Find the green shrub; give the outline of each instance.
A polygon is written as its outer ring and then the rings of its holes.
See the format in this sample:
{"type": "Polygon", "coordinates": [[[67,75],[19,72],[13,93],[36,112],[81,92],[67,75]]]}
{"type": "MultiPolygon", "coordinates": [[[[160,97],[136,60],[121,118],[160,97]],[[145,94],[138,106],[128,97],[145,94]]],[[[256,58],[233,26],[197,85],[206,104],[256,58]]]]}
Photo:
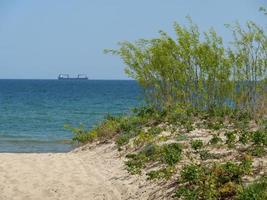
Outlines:
{"type": "Polygon", "coordinates": [[[193,164],[188,165],[184,166],[181,172],[181,178],[183,182],[188,182],[192,184],[199,182],[201,178],[202,175],[203,177],[203,170],[200,166],[193,164]]]}
{"type": "Polygon", "coordinates": [[[240,137],[239,138],[239,142],[240,142],[244,145],[248,143],[250,141],[251,137],[251,133],[246,131],[242,131],[240,137]]]}
{"type": "Polygon", "coordinates": [[[158,146],[154,144],[148,144],[144,147],[143,152],[146,156],[147,157],[151,160],[157,160],[161,155],[162,147],[158,146]]]}
{"type": "Polygon", "coordinates": [[[80,131],[78,134],[77,132],[73,138],[73,141],[76,141],[80,143],[93,142],[97,137],[97,132],[94,130],[90,131],[91,132],[87,131],[80,131]]]}
{"type": "Polygon", "coordinates": [[[126,162],[127,168],[130,173],[135,174],[141,173],[141,169],[145,167],[147,163],[152,162],[158,161],[162,163],[162,164],[166,164],[171,167],[175,165],[181,158],[181,154],[182,150],[179,144],[172,143],[174,144],[166,144],[162,146],[160,146],[153,144],[147,144],[143,149],[143,150],[136,154],[128,154],[126,157],[129,159],[126,162]]]}
{"type": "Polygon", "coordinates": [[[132,174],[140,174],[142,169],[148,161],[149,160],[144,153],[139,153],[137,154],[130,154],[126,156],[129,160],[125,163],[127,167],[127,170],[132,174]]]}
{"type": "Polygon", "coordinates": [[[114,118],[108,118],[98,126],[95,129],[97,136],[98,139],[104,139],[104,140],[113,138],[113,137],[119,133],[119,128],[118,130],[119,122],[114,118]]]}
{"type": "Polygon", "coordinates": [[[71,131],[74,135],[73,140],[78,142],[81,143],[92,142],[95,140],[105,140],[113,138],[113,137],[119,133],[120,118],[117,117],[107,116],[101,123],[90,130],[85,129],[84,126],[81,125],[80,127],[76,128],[74,128],[68,125],[65,125],[65,128],[71,131]]]}
{"type": "Polygon", "coordinates": [[[233,199],[231,198],[237,195],[239,190],[241,187],[241,186],[235,183],[230,181],[231,182],[228,182],[222,185],[218,188],[218,191],[220,199],[233,199]]]}
{"type": "Polygon", "coordinates": [[[234,131],[230,131],[232,132],[227,132],[225,133],[226,139],[226,143],[228,146],[229,147],[233,147],[234,143],[235,145],[236,137],[236,132],[234,131]]]}
{"type": "Polygon", "coordinates": [[[153,110],[150,110],[153,108],[148,108],[142,107],[140,111],[136,110],[136,115],[129,116],[120,118],[117,129],[118,134],[119,133],[117,138],[116,139],[116,144],[117,144],[119,148],[124,145],[128,143],[131,138],[138,137],[134,140],[136,145],[141,145],[141,146],[147,142],[149,142],[149,138],[152,139],[154,135],[158,134],[162,131],[161,128],[152,126],[152,128],[146,133],[143,132],[143,128],[149,123],[149,121],[153,120],[153,116],[149,116],[151,111],[151,113],[157,112],[153,110]]]}
{"type": "Polygon", "coordinates": [[[253,133],[252,136],[252,140],[255,145],[262,145],[267,146],[267,131],[257,131],[253,133]]]}
{"type": "Polygon", "coordinates": [[[266,154],[265,148],[262,146],[257,146],[259,145],[254,146],[254,145],[252,146],[248,149],[248,152],[253,156],[257,157],[261,157],[266,154]]]}
{"type": "Polygon", "coordinates": [[[133,109],[133,113],[137,116],[142,118],[146,118],[149,117],[149,118],[156,115],[160,115],[159,111],[154,107],[152,106],[140,106],[142,107],[135,108],[133,109]]]}
{"type": "Polygon", "coordinates": [[[242,158],[240,166],[241,169],[244,174],[249,175],[252,171],[252,167],[253,161],[251,156],[246,154],[242,156],[242,158]]]}
{"type": "Polygon", "coordinates": [[[210,154],[208,150],[203,150],[199,152],[199,153],[201,160],[206,160],[210,159],[212,155],[210,154]]]}
{"type": "Polygon", "coordinates": [[[171,143],[173,144],[164,145],[163,148],[163,159],[164,163],[165,163],[171,166],[175,165],[177,162],[181,160],[181,157],[182,149],[180,145],[176,143],[171,143]]]}
{"type": "MultiPolygon", "coordinates": [[[[133,115],[131,116],[125,117],[121,119],[119,125],[119,129],[122,134],[132,134],[130,133],[135,132],[139,130],[140,130],[145,123],[147,119],[146,119],[133,115]]],[[[134,137],[134,133],[132,136],[134,137]]]]}
{"type": "Polygon", "coordinates": [[[119,135],[116,139],[116,143],[118,147],[120,147],[128,143],[130,139],[130,135],[128,134],[123,134],[119,135]]]}
{"type": "Polygon", "coordinates": [[[237,121],[241,121],[248,122],[252,119],[252,113],[250,111],[246,110],[237,110],[236,115],[234,117],[237,121]]]}
{"type": "Polygon", "coordinates": [[[252,118],[251,112],[247,111],[239,110],[235,110],[235,111],[232,116],[231,120],[233,123],[235,128],[239,130],[247,130],[249,126],[249,122],[252,118]]]}
{"type": "Polygon", "coordinates": [[[235,114],[232,117],[232,121],[236,129],[241,130],[247,130],[249,127],[249,121],[252,119],[251,112],[248,111],[236,110],[235,114]]]}
{"type": "Polygon", "coordinates": [[[199,189],[192,187],[194,188],[190,187],[186,188],[187,187],[183,187],[179,188],[177,191],[176,189],[175,196],[175,197],[179,198],[183,197],[184,200],[198,200],[199,198],[199,189]]]}
{"type": "Polygon", "coordinates": [[[202,140],[193,140],[192,139],[191,144],[192,149],[196,150],[196,151],[202,148],[203,148],[204,145],[202,140]]]}
{"type": "Polygon", "coordinates": [[[237,198],[237,200],[266,200],[267,198],[267,177],[264,177],[259,180],[258,180],[244,188],[239,194],[237,198]]]}
{"type": "Polygon", "coordinates": [[[140,147],[146,144],[151,142],[153,140],[154,136],[149,132],[140,131],[136,138],[134,138],[134,145],[138,146],[139,147],[140,147]]]}
{"type": "Polygon", "coordinates": [[[261,126],[261,129],[267,131],[267,119],[265,118],[262,119],[262,117],[259,121],[259,125],[261,126]]]}
{"type": "Polygon", "coordinates": [[[209,166],[191,164],[184,166],[181,172],[181,178],[178,182],[178,189],[175,194],[176,197],[187,200],[195,199],[200,200],[209,199],[213,200],[222,199],[234,199],[239,193],[242,189],[243,185],[241,181],[242,176],[246,175],[246,171],[244,167],[244,163],[239,164],[230,162],[224,164],[209,166]]]}
{"type": "Polygon", "coordinates": [[[186,114],[187,110],[187,109],[182,106],[175,106],[175,107],[169,110],[167,117],[168,122],[170,122],[172,124],[180,124],[178,125],[192,124],[192,118],[187,112],[186,114]]]}
{"type": "Polygon", "coordinates": [[[79,125],[81,126],[77,128],[75,128],[69,125],[65,125],[64,128],[71,131],[74,135],[72,139],[72,140],[80,143],[93,142],[97,137],[97,133],[94,129],[90,131],[86,130],[83,125],[79,125]]]}
{"type": "Polygon", "coordinates": [[[175,168],[171,166],[169,167],[168,167],[154,171],[151,171],[147,173],[148,178],[149,180],[158,179],[168,179],[172,176],[175,171],[175,168]]]}
{"type": "Polygon", "coordinates": [[[221,175],[219,172],[219,182],[222,184],[224,184],[228,182],[234,182],[239,183],[241,182],[241,178],[244,173],[242,169],[238,164],[232,162],[228,162],[226,163],[221,165],[221,175]]]}
{"type": "Polygon", "coordinates": [[[223,128],[224,126],[223,122],[219,121],[213,121],[217,119],[212,119],[214,120],[210,120],[206,122],[206,125],[208,129],[215,130],[219,130],[223,128]]]}
{"type": "MultiPolygon", "coordinates": [[[[252,115],[256,116],[258,105],[265,105],[266,97],[267,64],[266,59],[266,35],[265,30],[253,22],[249,21],[244,28],[237,24],[231,27],[233,34],[233,41],[226,47],[222,39],[213,29],[201,34],[198,27],[189,20],[189,26],[184,26],[174,23],[176,37],[173,38],[161,30],[159,37],[151,39],[142,39],[134,43],[126,42],[121,42],[118,50],[108,51],[120,56],[126,65],[126,73],[142,86],[145,99],[150,106],[138,109],[134,117],[120,122],[119,131],[111,131],[111,135],[124,133],[128,135],[127,139],[122,138],[122,145],[130,138],[134,137],[141,132],[143,127],[152,127],[166,120],[170,124],[181,125],[187,132],[192,131],[194,127],[195,111],[201,111],[209,129],[218,130],[224,127],[224,120],[230,118],[230,125],[234,124],[237,131],[248,130],[252,115]]],[[[194,168],[196,166],[188,166],[184,168],[181,175],[185,182],[176,194],[188,199],[234,199],[242,185],[241,178],[250,171],[251,160],[245,159],[239,164],[230,161],[222,165],[208,166],[200,166],[201,170],[194,168]]],[[[133,170],[140,169],[146,166],[147,162],[154,161],[173,167],[181,158],[181,149],[177,144],[165,145],[155,148],[142,149],[147,143],[154,142],[152,137],[159,131],[150,134],[141,133],[139,138],[141,146],[139,153],[129,159],[129,163],[133,170]]],[[[253,137],[252,155],[258,155],[264,152],[264,145],[266,145],[266,132],[257,132],[253,137]]],[[[226,132],[226,143],[229,147],[233,147],[237,139],[237,132],[226,132]]],[[[250,140],[246,135],[241,135],[239,141],[246,145],[250,140]]],[[[198,151],[204,145],[197,142],[191,147],[198,151]]],[[[150,173],[152,177],[161,177],[162,171],[150,173]]],[[[216,144],[221,141],[217,138],[210,142],[216,144]]],[[[203,151],[203,158],[210,156],[207,152],[203,151]]],[[[112,129],[108,126],[107,130],[112,129]]]]}
{"type": "Polygon", "coordinates": [[[213,135],[210,141],[208,142],[212,145],[215,145],[221,142],[222,142],[222,140],[218,135],[214,134],[213,135]]]}
{"type": "Polygon", "coordinates": [[[148,132],[152,135],[155,136],[155,135],[159,135],[162,131],[162,129],[158,127],[154,127],[150,128],[148,132]]]}
{"type": "Polygon", "coordinates": [[[188,122],[184,124],[184,126],[187,132],[190,132],[194,130],[193,124],[189,121],[188,122]]]}

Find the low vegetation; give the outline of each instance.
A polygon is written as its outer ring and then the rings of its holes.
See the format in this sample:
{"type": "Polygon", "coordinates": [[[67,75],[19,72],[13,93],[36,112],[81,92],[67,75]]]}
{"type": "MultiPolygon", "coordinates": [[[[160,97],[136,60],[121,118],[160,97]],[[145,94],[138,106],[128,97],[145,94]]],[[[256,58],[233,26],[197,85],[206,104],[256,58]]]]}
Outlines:
{"type": "Polygon", "coordinates": [[[232,114],[221,117],[215,114],[211,114],[207,111],[198,111],[187,112],[187,121],[185,120],[184,111],[177,109],[168,112],[144,107],[145,108],[135,109],[131,115],[127,116],[108,117],[100,124],[94,128],[88,131],[82,128],[73,129],[75,135],[73,139],[81,143],[88,142],[109,142],[114,140],[118,148],[122,155],[126,155],[125,165],[130,174],[145,175],[150,181],[156,181],[175,182],[172,198],[189,200],[194,199],[257,199],[262,200],[266,198],[267,184],[267,166],[264,162],[267,158],[267,134],[266,121],[257,119],[257,123],[254,119],[239,118],[241,114],[237,115],[232,114]],[[220,129],[215,129],[208,125],[218,119],[219,117],[220,129]],[[239,123],[245,124],[246,129],[240,128],[239,123]],[[191,129],[188,131],[188,122],[189,120],[191,129]],[[177,121],[174,124],[174,115],[177,121]]]}
{"type": "Polygon", "coordinates": [[[252,22],[248,22],[245,29],[238,24],[228,27],[232,30],[234,38],[229,48],[225,47],[221,37],[212,29],[201,35],[197,26],[190,21],[190,27],[184,27],[176,23],[174,26],[177,38],[173,39],[164,32],[160,32],[160,37],[150,40],[141,40],[135,43],[123,42],[119,50],[108,51],[121,56],[126,65],[126,73],[138,81],[143,88],[147,106],[136,109],[128,116],[106,117],[101,123],[90,130],[68,127],[74,134],[73,140],[80,143],[95,142],[115,142],[122,156],[126,155],[125,166],[131,174],[145,175],[151,181],[163,181],[170,184],[173,189],[171,197],[175,199],[195,200],[210,199],[233,199],[244,200],[248,199],[261,200],[267,199],[267,97],[267,38],[264,29],[252,22]]]}

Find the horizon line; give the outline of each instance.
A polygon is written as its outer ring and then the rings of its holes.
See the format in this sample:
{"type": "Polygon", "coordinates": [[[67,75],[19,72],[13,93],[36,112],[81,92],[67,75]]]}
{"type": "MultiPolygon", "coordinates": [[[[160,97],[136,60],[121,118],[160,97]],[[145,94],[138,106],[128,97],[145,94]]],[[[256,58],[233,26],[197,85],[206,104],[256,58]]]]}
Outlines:
{"type": "MultiPolygon", "coordinates": [[[[56,78],[0,78],[0,80],[59,80],[56,78]]],[[[89,77],[88,81],[92,80],[96,81],[100,80],[99,81],[103,80],[112,81],[137,81],[133,79],[90,79],[89,77]]]]}

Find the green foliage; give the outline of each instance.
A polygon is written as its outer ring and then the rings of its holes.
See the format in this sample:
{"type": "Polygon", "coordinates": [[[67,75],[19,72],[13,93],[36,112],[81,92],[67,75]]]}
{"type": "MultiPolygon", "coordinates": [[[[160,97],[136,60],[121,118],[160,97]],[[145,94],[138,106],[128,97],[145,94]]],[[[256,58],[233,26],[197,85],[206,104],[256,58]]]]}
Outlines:
{"type": "Polygon", "coordinates": [[[140,154],[130,154],[126,156],[129,160],[126,162],[127,170],[132,174],[139,174],[141,173],[141,169],[144,167],[146,162],[148,162],[149,158],[143,153],[138,153],[140,154]]]}
{"type": "Polygon", "coordinates": [[[267,198],[267,177],[264,177],[259,180],[258,180],[244,188],[239,194],[237,198],[237,200],[266,200],[267,198]]]}
{"type": "Polygon", "coordinates": [[[223,121],[220,120],[222,119],[218,120],[217,118],[213,118],[215,119],[208,120],[206,123],[207,128],[213,130],[219,130],[223,128],[224,126],[223,121]]]}
{"type": "Polygon", "coordinates": [[[244,145],[246,145],[251,139],[252,134],[251,133],[246,131],[242,131],[240,136],[239,137],[239,142],[240,142],[244,145]]]}
{"type": "Polygon", "coordinates": [[[260,145],[267,146],[267,131],[257,131],[253,133],[252,136],[252,140],[255,145],[260,145]]]}
{"type": "Polygon", "coordinates": [[[151,142],[152,141],[154,137],[153,136],[150,132],[146,133],[148,132],[141,131],[134,140],[134,144],[139,147],[140,147],[146,144],[151,142]]]}
{"type": "Polygon", "coordinates": [[[228,146],[229,147],[233,147],[234,143],[235,145],[236,139],[236,132],[234,131],[229,131],[231,132],[227,132],[225,133],[226,139],[226,143],[228,146]]]}
{"type": "Polygon", "coordinates": [[[172,166],[178,162],[181,158],[181,156],[182,150],[180,145],[176,143],[171,143],[173,144],[164,145],[163,148],[163,161],[167,164],[171,166],[172,166]]]}
{"type": "Polygon", "coordinates": [[[266,131],[267,131],[267,118],[260,118],[257,122],[261,128],[261,130],[266,131]]]}
{"type": "Polygon", "coordinates": [[[266,61],[266,57],[262,53],[266,52],[266,36],[263,29],[254,23],[255,22],[248,21],[245,28],[241,28],[241,26],[237,23],[231,27],[234,37],[234,45],[235,49],[231,52],[234,59],[234,65],[233,69],[235,73],[233,78],[245,84],[239,84],[239,88],[236,94],[238,98],[237,105],[241,106],[247,110],[253,112],[262,110],[258,101],[262,101],[261,95],[264,99],[265,88],[265,84],[262,80],[266,79],[266,72],[265,74],[267,64],[266,61]]]}
{"type": "Polygon", "coordinates": [[[141,152],[133,154],[129,154],[125,157],[129,159],[126,161],[126,165],[129,172],[133,174],[137,174],[141,173],[142,168],[144,168],[148,162],[159,160],[160,162],[162,155],[162,147],[152,144],[147,144],[141,152]]]}
{"type": "Polygon", "coordinates": [[[209,199],[217,199],[217,193],[218,189],[216,187],[216,178],[209,172],[207,172],[207,168],[198,165],[192,164],[184,166],[181,172],[181,180],[178,189],[175,194],[176,197],[181,198],[186,200],[209,199]]]}
{"type": "MultiPolygon", "coordinates": [[[[157,163],[161,168],[147,173],[149,179],[169,179],[176,171],[175,166],[182,158],[182,147],[176,143],[158,145],[152,144],[159,140],[158,135],[163,131],[158,125],[162,123],[172,125],[183,133],[192,131],[199,121],[208,128],[217,131],[227,127],[226,121],[234,125],[234,131],[225,132],[226,144],[232,148],[236,144],[237,140],[244,145],[249,145],[248,150],[249,155],[243,155],[240,162],[227,162],[222,164],[204,165],[191,164],[184,166],[180,173],[181,178],[178,182],[179,188],[176,192],[176,197],[184,199],[259,199],[266,199],[266,182],[260,182],[245,188],[242,182],[242,176],[252,174],[252,156],[264,156],[267,143],[267,126],[263,126],[257,131],[248,133],[249,123],[252,118],[257,119],[257,115],[264,116],[267,112],[267,91],[266,87],[267,79],[267,36],[264,29],[252,22],[248,22],[244,28],[237,24],[229,27],[233,34],[233,39],[227,47],[220,36],[212,29],[201,34],[197,26],[189,18],[189,26],[182,26],[176,23],[174,24],[175,38],[170,37],[167,33],[161,31],[159,37],[148,40],[142,39],[134,43],[122,42],[119,49],[108,51],[120,56],[126,65],[125,72],[142,86],[148,106],[134,109],[132,115],[124,117],[107,117],[102,123],[88,131],[84,127],[74,128],[68,127],[74,134],[74,140],[82,143],[115,138],[117,146],[120,148],[131,140],[138,148],[136,153],[127,155],[126,167],[131,174],[139,174],[145,168],[157,163]]],[[[213,154],[202,148],[205,144],[200,140],[192,140],[191,147],[200,155],[201,161],[209,159],[220,159],[221,155],[213,154]]],[[[209,143],[215,145],[223,141],[218,135],[214,134],[209,143]]],[[[186,135],[178,135],[176,141],[187,140],[186,135]]]]}
{"type": "Polygon", "coordinates": [[[147,173],[148,178],[149,180],[160,179],[168,179],[172,176],[175,171],[175,168],[171,166],[164,168],[154,171],[151,171],[147,173]]]}
{"type": "Polygon", "coordinates": [[[219,193],[220,199],[229,199],[229,197],[231,197],[236,196],[236,195],[241,187],[241,186],[233,182],[228,182],[224,184],[219,188],[219,193]]]}
{"type": "Polygon", "coordinates": [[[203,148],[204,145],[202,140],[192,140],[191,143],[192,150],[193,149],[196,151],[202,148],[203,148]]]}
{"type": "Polygon", "coordinates": [[[234,114],[233,112],[234,116],[231,118],[234,119],[234,120],[239,122],[248,123],[252,118],[252,116],[250,112],[246,110],[236,110],[234,114]]]}
{"type": "MultiPolygon", "coordinates": [[[[247,138],[248,136],[248,140],[246,137],[245,142],[250,141],[252,142],[252,145],[248,148],[248,152],[253,156],[257,157],[261,157],[265,155],[266,154],[266,150],[265,150],[267,143],[267,138],[266,131],[264,130],[258,130],[258,131],[247,133],[246,132],[246,136],[247,138]]],[[[244,136],[241,135],[241,140],[244,136]]]]}
{"type": "MultiPolygon", "coordinates": [[[[128,161],[126,161],[126,164],[128,168],[128,171],[132,173],[132,174],[141,173],[142,167],[143,169],[146,165],[146,164],[153,161],[153,162],[157,161],[170,167],[174,166],[181,158],[182,149],[181,148],[179,144],[178,144],[172,143],[174,144],[166,144],[162,146],[151,144],[146,145],[143,150],[136,154],[129,154],[127,155],[128,161]]],[[[152,172],[151,177],[156,176],[155,173],[157,172],[152,172]]],[[[163,170],[164,171],[159,171],[161,174],[165,171],[163,170]]],[[[172,168],[167,168],[170,169],[172,168]]]]}
{"type": "Polygon", "coordinates": [[[242,163],[240,164],[229,162],[219,165],[215,165],[211,167],[207,166],[203,166],[194,164],[191,164],[184,166],[181,172],[181,179],[179,182],[178,190],[176,191],[175,196],[186,200],[197,199],[215,199],[213,200],[222,199],[234,199],[239,193],[243,187],[241,180],[242,176],[243,176],[249,172],[251,164],[249,159],[251,158],[245,157],[242,163]]]}
{"type": "Polygon", "coordinates": [[[162,131],[162,129],[158,127],[152,127],[149,129],[149,133],[154,136],[159,135],[162,131]]]}
{"type": "Polygon", "coordinates": [[[128,143],[130,139],[138,135],[138,134],[141,130],[144,122],[145,124],[148,120],[146,117],[146,119],[133,115],[128,117],[123,117],[120,121],[119,125],[118,126],[118,131],[119,133],[116,139],[116,144],[117,144],[119,148],[124,145],[128,143]]]}
{"type": "Polygon", "coordinates": [[[85,128],[82,124],[80,127],[76,128],[72,127],[68,125],[65,125],[65,128],[71,131],[74,135],[73,140],[78,142],[81,143],[92,142],[96,140],[107,140],[112,138],[119,133],[119,127],[121,119],[122,118],[118,117],[107,116],[101,123],[90,130],[85,129],[85,128]]]}
{"type": "Polygon", "coordinates": [[[156,126],[164,119],[161,118],[164,118],[164,112],[161,112],[152,107],[149,106],[145,107],[135,108],[133,111],[133,115],[121,118],[119,123],[118,130],[119,133],[116,140],[116,144],[117,144],[119,148],[124,145],[128,143],[131,138],[137,137],[135,140],[135,144],[139,146],[141,146],[145,144],[150,142],[154,136],[160,134],[162,131],[162,129],[156,126]],[[150,127],[150,129],[146,132],[143,131],[144,127],[150,127]]]}
{"type": "Polygon", "coordinates": [[[251,146],[248,150],[249,153],[253,156],[257,157],[261,157],[266,154],[265,148],[263,146],[259,146],[255,145],[257,146],[251,146]]]}
{"type": "Polygon", "coordinates": [[[252,157],[249,155],[245,155],[247,154],[243,155],[240,166],[241,170],[242,168],[243,173],[248,175],[249,174],[252,172],[252,162],[253,164],[252,157]]]}
{"type": "Polygon", "coordinates": [[[94,130],[89,131],[84,128],[84,126],[80,125],[80,127],[76,128],[72,127],[69,125],[65,125],[64,128],[71,131],[74,134],[73,141],[76,141],[82,143],[88,142],[92,142],[96,139],[97,135],[96,131],[94,130]]]}
{"type": "Polygon", "coordinates": [[[182,199],[189,200],[197,200],[198,198],[198,189],[192,188],[191,188],[182,187],[178,189],[175,193],[175,197],[181,198],[182,197],[184,198],[182,199]]]}
{"type": "Polygon", "coordinates": [[[233,182],[241,183],[241,178],[243,174],[244,176],[244,171],[242,169],[241,164],[239,165],[235,163],[231,162],[227,162],[227,163],[221,165],[221,171],[218,173],[220,182],[222,183],[226,183],[230,181],[233,182]]]}
{"type": "Polygon", "coordinates": [[[213,135],[210,141],[208,142],[212,145],[216,145],[221,142],[222,142],[222,140],[218,135],[214,134],[213,135]]]}
{"type": "Polygon", "coordinates": [[[189,132],[194,130],[194,128],[192,124],[193,123],[187,122],[188,123],[184,124],[186,131],[189,132]]]}
{"type": "Polygon", "coordinates": [[[203,170],[200,166],[193,164],[191,164],[186,166],[182,169],[181,174],[181,178],[183,182],[196,183],[200,181],[201,176],[203,176],[203,170]]]}
{"type": "MultiPolygon", "coordinates": [[[[161,30],[159,37],[150,40],[142,39],[135,43],[125,42],[120,43],[120,49],[107,51],[120,56],[126,65],[126,73],[131,77],[138,81],[140,85],[144,88],[145,97],[149,105],[154,105],[161,110],[170,109],[173,107],[193,107],[199,110],[206,110],[219,116],[232,109],[244,110],[255,113],[260,109],[260,103],[264,98],[265,89],[264,84],[266,77],[267,61],[266,63],[267,39],[264,29],[252,22],[247,22],[245,29],[238,24],[229,27],[233,34],[233,39],[230,48],[226,48],[221,37],[212,29],[201,34],[196,26],[189,17],[189,26],[182,26],[177,23],[174,24],[174,30],[177,38],[173,38],[161,30]]],[[[212,128],[219,129],[222,124],[210,124],[212,128]]],[[[193,127],[186,125],[190,131],[193,127]]]]}
{"type": "Polygon", "coordinates": [[[194,129],[193,124],[193,118],[192,114],[193,114],[190,109],[190,108],[179,105],[175,105],[177,106],[172,107],[166,111],[168,112],[167,113],[166,120],[170,123],[174,125],[179,125],[183,127],[186,131],[187,132],[189,132],[193,130],[194,129]]]}
{"type": "Polygon", "coordinates": [[[118,147],[120,147],[127,144],[129,142],[130,138],[131,138],[129,134],[122,134],[118,136],[116,140],[116,143],[118,147]]]}
{"type": "Polygon", "coordinates": [[[162,111],[162,113],[155,109],[155,107],[151,106],[141,106],[143,107],[135,108],[134,107],[133,112],[137,117],[146,118],[151,118],[149,117],[153,116],[159,120],[160,120],[160,116],[161,118],[164,114],[162,111]]]}

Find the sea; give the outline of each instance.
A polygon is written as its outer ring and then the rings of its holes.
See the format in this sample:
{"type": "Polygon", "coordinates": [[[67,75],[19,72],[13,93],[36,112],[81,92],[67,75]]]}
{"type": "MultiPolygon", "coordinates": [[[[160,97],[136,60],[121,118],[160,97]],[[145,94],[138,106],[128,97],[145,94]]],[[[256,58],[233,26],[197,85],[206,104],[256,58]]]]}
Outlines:
{"type": "Polygon", "coordinates": [[[69,125],[75,127],[82,125],[89,129],[101,122],[107,114],[116,115],[129,114],[134,107],[139,106],[142,101],[142,97],[141,90],[136,82],[131,80],[0,80],[0,152],[15,152],[26,153],[33,152],[37,153],[46,152],[67,152],[76,147],[72,140],[73,134],[68,130],[64,128],[64,125],[69,125]]]}

